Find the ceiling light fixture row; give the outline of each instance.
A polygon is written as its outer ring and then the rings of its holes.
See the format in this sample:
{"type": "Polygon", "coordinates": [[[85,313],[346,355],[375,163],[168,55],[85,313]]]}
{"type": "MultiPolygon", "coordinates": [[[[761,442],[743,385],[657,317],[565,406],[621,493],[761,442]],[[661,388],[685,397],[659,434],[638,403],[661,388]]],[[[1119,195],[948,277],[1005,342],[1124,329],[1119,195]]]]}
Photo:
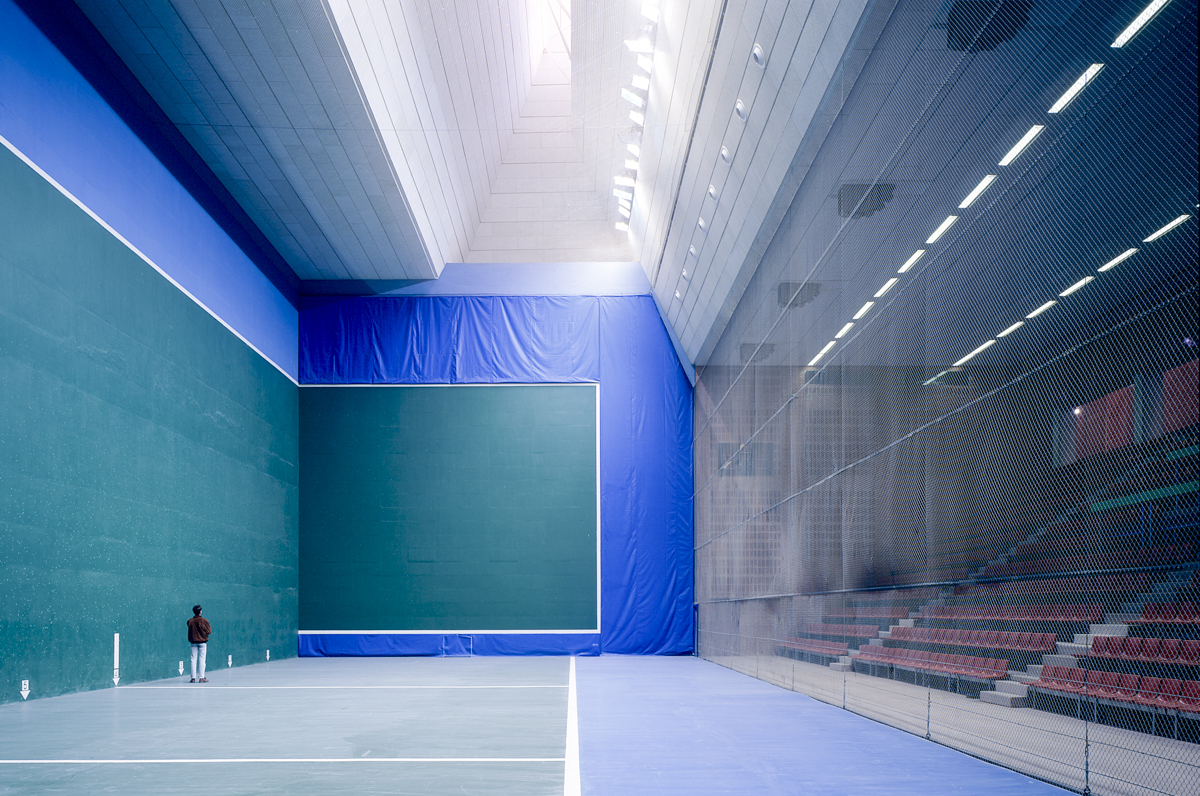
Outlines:
{"type": "Polygon", "coordinates": [[[640,163],[642,134],[644,130],[650,80],[654,64],[653,57],[659,13],[658,4],[652,0],[641,5],[640,13],[648,22],[639,29],[635,37],[624,42],[628,49],[636,55],[636,70],[631,76],[629,84],[620,88],[620,98],[631,105],[628,115],[634,126],[632,135],[620,137],[630,155],[624,159],[624,171],[614,176],[614,196],[617,200],[617,212],[623,219],[616,222],[614,226],[619,231],[628,233],[636,185],[636,179],[640,163]]]}
{"type": "MultiPolygon", "coordinates": [[[[765,69],[766,61],[765,49],[757,43],[752,46],[751,60],[757,67],[765,69]]],[[[744,122],[748,119],[749,110],[745,103],[740,98],[735,101],[734,114],[740,121],[744,122]]],[[[732,160],[732,154],[727,146],[722,146],[719,151],[719,159],[728,166],[732,160]]],[[[717,202],[718,194],[715,185],[709,184],[707,194],[710,199],[717,202]]],[[[707,232],[707,226],[704,218],[699,217],[697,225],[702,235],[707,232]]],[[[698,259],[698,253],[695,245],[690,245],[688,251],[689,256],[698,259]]],[[[685,281],[690,280],[685,268],[681,273],[685,281]]],[[[675,297],[679,298],[678,291],[675,297]]]]}
{"type": "MultiPolygon", "coordinates": [[[[1097,77],[1104,67],[1103,63],[1092,63],[1046,111],[1050,114],[1060,114],[1097,77]]],[[[1111,46],[1116,49],[1125,46],[1170,0],[1153,0],[1118,37],[1111,46]]],[[[1014,162],[1033,142],[1045,128],[1045,124],[1035,124],[1015,143],[999,162],[999,166],[1007,166],[1014,162]]],[[[987,174],[959,205],[959,209],[969,209],[994,182],[999,175],[987,174]]],[[[995,343],[997,339],[1005,337],[1024,325],[1025,321],[1018,321],[956,362],[953,367],[960,366],[995,343]]],[[[958,219],[957,215],[949,215],[927,239],[926,246],[936,243],[958,219]]],[[[1152,242],[1189,219],[1191,215],[1181,215],[1147,237],[1143,242],[1152,242]]],[[[853,324],[847,324],[809,363],[810,367],[815,366],[853,324]]],[[[1102,273],[1114,267],[1137,252],[1138,248],[1131,248],[1097,269],[1102,273]]],[[[1058,297],[1066,297],[1081,289],[1094,280],[1095,276],[1088,276],[1062,291],[1058,297]]],[[[919,248],[898,270],[899,275],[908,272],[927,250],[919,248]]],[[[890,290],[899,280],[893,276],[873,295],[877,300],[890,290]]],[[[1032,319],[1055,305],[1057,301],[1051,300],[1029,313],[1025,319],[1032,319]]],[[[869,300],[853,317],[856,321],[864,316],[875,303],[869,300]]],[[[943,374],[939,374],[924,383],[929,385],[943,374]]]]}

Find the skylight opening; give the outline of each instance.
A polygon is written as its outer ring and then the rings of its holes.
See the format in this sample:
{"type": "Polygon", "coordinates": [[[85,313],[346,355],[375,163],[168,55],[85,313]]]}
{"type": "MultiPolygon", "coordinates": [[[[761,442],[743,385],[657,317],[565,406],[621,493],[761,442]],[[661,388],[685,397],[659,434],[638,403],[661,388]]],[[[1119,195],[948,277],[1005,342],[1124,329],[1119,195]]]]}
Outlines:
{"type": "Polygon", "coordinates": [[[903,274],[910,270],[915,264],[926,252],[926,250],[918,250],[899,268],[898,273],[903,274]]]}
{"type": "Polygon", "coordinates": [[[952,215],[947,217],[929,237],[925,243],[932,244],[937,242],[954,223],[958,220],[958,216],[952,215]]]}
{"type": "Polygon", "coordinates": [[[971,206],[979,197],[991,184],[997,177],[997,175],[987,174],[981,181],[966,197],[959,206],[960,209],[965,209],[971,206]]]}
{"type": "Polygon", "coordinates": [[[1178,217],[1173,220],[1147,237],[1143,242],[1148,243],[1158,239],[1190,219],[1190,215],[1186,214],[1178,217]]]}
{"type": "Polygon", "coordinates": [[[1100,272],[1104,272],[1113,268],[1139,251],[1137,248],[1130,248],[1097,269],[1100,272]]]}
{"type": "Polygon", "coordinates": [[[822,348],[820,352],[808,363],[809,368],[815,366],[824,356],[831,349],[836,345],[836,340],[832,340],[822,348]]]}
{"type": "Polygon", "coordinates": [[[1127,44],[1145,27],[1170,0],[1153,0],[1118,36],[1111,45],[1112,48],[1121,48],[1127,44]]]}
{"type": "Polygon", "coordinates": [[[1103,68],[1104,64],[1092,64],[1058,100],[1054,104],[1047,112],[1051,114],[1056,114],[1063,110],[1103,68]]]}
{"type": "Polygon", "coordinates": [[[975,356],[988,348],[996,342],[995,339],[990,339],[962,358],[953,364],[955,368],[964,364],[975,356]]]}
{"type": "Polygon", "coordinates": [[[1029,145],[1040,133],[1044,129],[1045,125],[1034,125],[1010,150],[1002,159],[999,163],[1000,166],[1006,166],[1012,163],[1029,145]]]}
{"type": "Polygon", "coordinates": [[[1041,314],[1053,306],[1058,302],[1054,300],[1050,300],[1045,303],[1027,315],[1025,319],[1031,319],[1041,314]]]}

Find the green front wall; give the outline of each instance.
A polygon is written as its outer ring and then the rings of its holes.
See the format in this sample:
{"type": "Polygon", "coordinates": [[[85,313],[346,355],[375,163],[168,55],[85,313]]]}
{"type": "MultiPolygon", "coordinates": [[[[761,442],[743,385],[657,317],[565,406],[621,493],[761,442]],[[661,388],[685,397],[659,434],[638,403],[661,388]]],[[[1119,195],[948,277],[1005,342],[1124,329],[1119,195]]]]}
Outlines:
{"type": "Polygon", "coordinates": [[[584,630],[597,628],[597,392],[594,385],[543,385],[535,386],[307,387],[301,390],[302,485],[300,627],[306,630],[584,630]]]}
{"type": "Polygon", "coordinates": [[[209,647],[210,665],[243,664],[296,655],[298,555],[298,388],[6,149],[0,148],[0,702],[19,700],[20,680],[31,680],[32,698],[111,685],[113,633],[121,633],[121,683],[172,676],[188,650],[184,624],[193,603],[202,603],[215,631],[209,647]]]}

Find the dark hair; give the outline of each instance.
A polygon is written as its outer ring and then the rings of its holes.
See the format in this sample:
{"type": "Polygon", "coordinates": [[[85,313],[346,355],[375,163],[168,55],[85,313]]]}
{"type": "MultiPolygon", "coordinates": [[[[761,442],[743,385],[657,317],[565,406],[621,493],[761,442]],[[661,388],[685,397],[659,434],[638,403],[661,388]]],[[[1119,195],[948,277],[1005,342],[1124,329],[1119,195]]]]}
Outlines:
{"type": "Polygon", "coordinates": [[[193,610],[194,615],[198,615],[200,614],[202,610],[202,606],[198,605],[194,605],[192,610],[193,610]]]}

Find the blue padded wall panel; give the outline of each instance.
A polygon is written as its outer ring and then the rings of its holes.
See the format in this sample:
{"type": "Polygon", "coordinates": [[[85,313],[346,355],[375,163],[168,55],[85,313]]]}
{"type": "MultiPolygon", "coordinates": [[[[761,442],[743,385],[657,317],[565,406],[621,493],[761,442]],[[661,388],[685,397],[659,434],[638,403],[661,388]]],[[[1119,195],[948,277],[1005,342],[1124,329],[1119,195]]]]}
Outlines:
{"type": "MultiPolygon", "coordinates": [[[[385,297],[302,299],[300,322],[300,371],[302,384],[559,383],[600,382],[601,565],[601,651],[614,653],[689,654],[692,648],[691,388],[650,295],[549,297],[495,296],[385,297]]],[[[409,647],[416,654],[437,654],[442,638],[304,636],[300,654],[392,654],[409,647]]],[[[591,649],[591,638],[511,636],[473,639],[476,654],[578,654],[591,649]]]]}

